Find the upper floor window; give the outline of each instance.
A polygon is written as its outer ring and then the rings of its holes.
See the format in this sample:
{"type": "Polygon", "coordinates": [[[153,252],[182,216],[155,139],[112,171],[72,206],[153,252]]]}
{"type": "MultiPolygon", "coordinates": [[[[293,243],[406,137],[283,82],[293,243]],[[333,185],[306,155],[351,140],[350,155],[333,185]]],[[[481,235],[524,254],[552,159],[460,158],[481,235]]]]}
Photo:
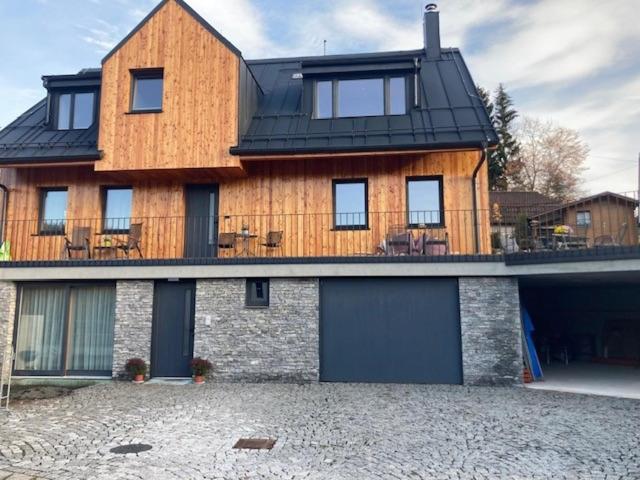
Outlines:
{"type": "Polygon", "coordinates": [[[131,218],[132,190],[130,187],[109,187],[104,189],[104,216],[103,233],[125,233],[129,231],[131,218]]]}
{"type": "Polygon", "coordinates": [[[576,214],[576,225],[579,227],[587,227],[591,225],[591,212],[589,211],[578,211],[576,214]]]}
{"type": "Polygon", "coordinates": [[[58,95],[58,104],[56,120],[56,127],[58,130],[81,129],[87,129],[93,124],[94,120],[95,92],[85,92],[83,93],[66,93],[58,95]]]}
{"type": "Polygon", "coordinates": [[[334,228],[338,230],[347,230],[368,229],[368,183],[366,179],[360,179],[354,180],[350,179],[348,180],[333,180],[333,187],[334,219],[334,228]]]}
{"type": "Polygon", "coordinates": [[[409,227],[416,228],[423,226],[441,226],[444,224],[443,219],[443,208],[442,177],[407,177],[407,203],[408,223],[409,227]]]}
{"type": "Polygon", "coordinates": [[[158,112],[162,110],[163,92],[163,69],[145,69],[132,71],[133,81],[132,89],[131,108],[131,112],[158,112]]]}
{"type": "Polygon", "coordinates": [[[314,117],[319,119],[324,118],[393,115],[401,115],[406,113],[406,80],[404,76],[394,77],[353,79],[325,80],[316,82],[315,94],[314,117]]]}
{"type": "Polygon", "coordinates": [[[65,231],[67,200],[67,188],[45,188],[41,190],[40,209],[40,234],[45,235],[63,235],[65,231]]]}

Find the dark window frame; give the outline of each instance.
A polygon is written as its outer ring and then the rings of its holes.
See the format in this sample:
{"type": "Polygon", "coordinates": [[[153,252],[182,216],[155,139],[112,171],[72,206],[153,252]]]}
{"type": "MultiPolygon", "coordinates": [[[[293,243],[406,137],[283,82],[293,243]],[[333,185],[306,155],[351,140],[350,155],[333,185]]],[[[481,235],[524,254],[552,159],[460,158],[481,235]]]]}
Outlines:
{"type": "MultiPolygon", "coordinates": [[[[107,217],[107,194],[109,190],[131,190],[131,211],[133,206],[133,186],[127,185],[126,186],[120,185],[105,185],[101,187],[101,201],[102,223],[101,233],[106,234],[128,234],[131,228],[106,228],[106,221],[111,217],[107,217]]],[[[131,220],[132,216],[127,217],[131,220]]],[[[125,217],[115,217],[118,218],[127,218],[125,217]]]]}
{"type": "Polygon", "coordinates": [[[592,219],[591,210],[576,210],[576,227],[587,227],[585,228],[591,227],[592,223],[592,219]],[[588,222],[584,223],[579,223],[578,218],[579,214],[588,214],[588,222]]]}
{"type": "Polygon", "coordinates": [[[350,178],[346,179],[332,179],[332,186],[333,230],[369,230],[369,214],[368,191],[368,178],[350,178]],[[365,223],[362,225],[339,225],[337,224],[336,197],[336,185],[343,184],[359,184],[364,183],[364,189],[365,223]]]}
{"type": "Polygon", "coordinates": [[[270,304],[270,280],[267,278],[247,278],[245,284],[245,308],[268,308],[270,304]],[[266,291],[263,299],[255,298],[252,295],[252,285],[256,283],[256,291],[258,283],[262,283],[262,289],[266,291]]]}
{"type": "Polygon", "coordinates": [[[99,106],[99,92],[95,89],[62,89],[60,90],[56,90],[49,102],[54,105],[53,112],[50,123],[52,129],[56,131],[73,131],[88,130],[94,126],[96,122],[99,106]],[[78,94],[86,94],[89,93],[93,94],[92,116],[92,120],[90,125],[84,128],[74,128],[75,108],[75,96],[78,94]],[[58,129],[58,123],[60,116],[59,112],[60,106],[60,98],[64,95],[70,95],[69,120],[69,128],[63,129],[58,129]]]}
{"type": "Polygon", "coordinates": [[[399,74],[374,75],[346,75],[335,78],[333,77],[320,77],[314,80],[312,84],[312,118],[320,120],[323,119],[366,118],[384,116],[396,116],[407,115],[411,107],[409,76],[405,74],[397,73],[399,74]],[[368,80],[371,79],[383,79],[383,93],[384,113],[380,115],[348,116],[343,116],[339,115],[339,100],[338,85],[340,81],[357,80],[368,80]],[[405,109],[404,113],[390,113],[391,108],[390,81],[393,78],[404,78],[405,109]],[[317,108],[318,96],[318,83],[330,81],[332,85],[331,93],[332,97],[332,115],[328,117],[319,117],[317,108]]]}
{"type": "Polygon", "coordinates": [[[64,186],[65,187],[39,187],[39,201],[38,224],[38,231],[37,235],[42,236],[62,236],[66,235],[66,223],[67,219],[65,213],[65,218],[61,219],[63,224],[58,228],[43,228],[45,217],[45,197],[48,192],[60,192],[62,191],[67,192],[67,197],[66,201],[68,206],[68,187],[64,186]]]}
{"type": "Polygon", "coordinates": [[[65,288],[64,321],[64,330],[62,342],[62,350],[63,370],[16,370],[14,365],[12,365],[12,375],[17,376],[49,376],[53,377],[62,376],[98,376],[111,377],[113,372],[110,370],[69,370],[65,369],[67,362],[70,321],[70,308],[71,290],[74,288],[90,286],[112,286],[115,290],[116,284],[112,281],[99,281],[51,282],[22,282],[18,284],[14,316],[13,333],[13,345],[17,345],[17,337],[19,329],[19,323],[23,290],[24,287],[45,288],[55,286],[61,286],[65,288]]]}
{"type": "Polygon", "coordinates": [[[131,78],[129,108],[128,114],[162,113],[164,105],[164,94],[165,90],[164,77],[164,68],[144,68],[140,69],[130,69],[131,78]],[[136,81],[139,79],[161,79],[162,83],[161,104],[159,108],[143,109],[134,109],[134,101],[136,90],[136,81]]]}
{"type": "Polygon", "coordinates": [[[443,175],[431,175],[429,176],[407,176],[405,180],[405,189],[406,223],[408,228],[445,228],[444,188],[443,175]],[[440,220],[439,222],[425,223],[411,223],[411,213],[409,201],[409,184],[414,181],[438,181],[439,197],[439,207],[440,220]]]}

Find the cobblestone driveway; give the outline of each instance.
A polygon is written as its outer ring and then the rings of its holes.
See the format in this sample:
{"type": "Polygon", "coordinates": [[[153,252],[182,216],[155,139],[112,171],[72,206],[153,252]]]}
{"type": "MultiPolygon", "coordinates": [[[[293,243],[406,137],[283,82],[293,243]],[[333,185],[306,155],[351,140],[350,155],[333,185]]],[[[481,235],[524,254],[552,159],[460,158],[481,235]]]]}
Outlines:
{"type": "Polygon", "coordinates": [[[102,479],[353,479],[385,478],[398,479],[640,479],[640,405],[638,401],[532,391],[519,388],[482,388],[386,385],[347,385],[209,384],[205,386],[137,385],[118,383],[84,388],[67,397],[20,405],[9,413],[0,412],[0,473],[16,472],[45,478],[102,479]],[[239,437],[273,437],[279,439],[272,451],[238,451],[230,448],[239,437]],[[134,442],[153,444],[153,450],[136,455],[119,456],[108,452],[111,447],[134,442]]]}

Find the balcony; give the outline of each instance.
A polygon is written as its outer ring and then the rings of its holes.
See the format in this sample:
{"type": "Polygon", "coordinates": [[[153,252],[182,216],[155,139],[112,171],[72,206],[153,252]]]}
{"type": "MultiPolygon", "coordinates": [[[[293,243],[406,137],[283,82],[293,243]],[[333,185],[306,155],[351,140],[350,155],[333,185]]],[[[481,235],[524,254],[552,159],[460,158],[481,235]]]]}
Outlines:
{"type": "Polygon", "coordinates": [[[518,209],[519,213],[508,222],[504,220],[509,215],[497,215],[495,210],[470,211],[376,212],[339,214],[226,215],[207,217],[139,217],[114,219],[12,220],[5,222],[0,251],[0,267],[37,266],[148,264],[195,264],[287,262],[322,262],[337,258],[355,262],[432,262],[505,261],[511,264],[605,258],[638,257],[638,230],[634,207],[630,214],[608,207],[610,216],[595,215],[587,222],[584,215],[580,216],[582,223],[571,224],[557,212],[526,214],[524,206],[518,209]]]}

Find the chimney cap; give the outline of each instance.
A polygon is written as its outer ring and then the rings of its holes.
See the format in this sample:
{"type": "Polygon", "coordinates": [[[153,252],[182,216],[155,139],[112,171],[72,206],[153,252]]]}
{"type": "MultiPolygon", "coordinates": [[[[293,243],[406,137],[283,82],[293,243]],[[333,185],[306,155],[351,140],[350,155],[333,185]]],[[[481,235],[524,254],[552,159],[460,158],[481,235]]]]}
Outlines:
{"type": "Polygon", "coordinates": [[[438,11],[438,7],[437,4],[433,3],[430,3],[425,6],[425,11],[428,12],[436,12],[438,11]]]}

